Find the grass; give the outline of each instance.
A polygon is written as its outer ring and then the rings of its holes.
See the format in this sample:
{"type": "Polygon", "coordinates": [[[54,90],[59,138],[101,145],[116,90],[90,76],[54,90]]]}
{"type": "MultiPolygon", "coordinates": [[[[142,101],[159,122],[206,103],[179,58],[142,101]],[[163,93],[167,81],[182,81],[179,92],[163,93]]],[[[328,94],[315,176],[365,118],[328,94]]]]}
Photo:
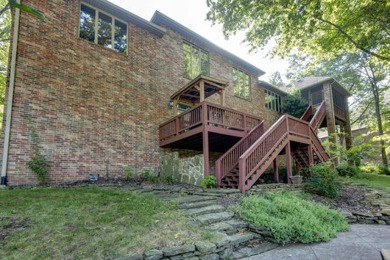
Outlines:
{"type": "Polygon", "coordinates": [[[350,178],[346,177],[340,177],[340,178],[343,182],[350,183],[354,183],[362,185],[369,187],[382,189],[388,192],[390,192],[390,176],[366,173],[360,173],[358,176],[350,178]]]}
{"type": "Polygon", "coordinates": [[[177,205],[172,202],[162,201],[151,195],[143,195],[116,188],[81,187],[64,189],[58,188],[30,188],[6,189],[0,190],[0,259],[21,259],[42,258],[61,259],[65,257],[71,259],[100,258],[113,258],[154,248],[158,248],[201,240],[209,239],[213,236],[206,231],[186,225],[185,217],[177,209],[177,205]]]}
{"type": "Polygon", "coordinates": [[[283,191],[285,192],[266,193],[263,197],[255,195],[244,197],[238,205],[234,209],[235,213],[243,219],[260,228],[265,228],[270,231],[273,237],[277,242],[282,244],[290,241],[295,242],[307,243],[323,241],[327,241],[336,236],[337,232],[348,231],[349,227],[344,217],[338,212],[321,205],[306,201],[298,196],[296,193],[283,191]]]}

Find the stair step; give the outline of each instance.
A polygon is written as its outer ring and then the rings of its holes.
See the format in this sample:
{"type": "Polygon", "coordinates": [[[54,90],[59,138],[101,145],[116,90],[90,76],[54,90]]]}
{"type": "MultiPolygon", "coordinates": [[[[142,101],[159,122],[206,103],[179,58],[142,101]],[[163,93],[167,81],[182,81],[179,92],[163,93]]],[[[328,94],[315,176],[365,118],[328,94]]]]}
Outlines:
{"type": "Polygon", "coordinates": [[[241,244],[247,243],[249,241],[255,238],[255,236],[253,233],[247,232],[245,233],[239,233],[221,238],[220,240],[216,242],[217,247],[220,247],[225,246],[229,244],[234,246],[236,247],[240,245],[241,244]]]}
{"type": "Polygon", "coordinates": [[[174,200],[180,204],[188,203],[192,203],[206,201],[214,200],[217,198],[213,196],[183,196],[185,197],[180,197],[174,200]]]}
{"type": "Polygon", "coordinates": [[[212,205],[208,206],[205,206],[207,207],[188,209],[183,212],[187,215],[193,216],[193,217],[206,214],[217,213],[222,212],[226,209],[222,206],[218,205],[212,205]]]}
{"type": "Polygon", "coordinates": [[[233,252],[233,259],[238,259],[246,257],[248,257],[256,255],[269,251],[278,247],[280,245],[266,241],[264,242],[256,245],[252,247],[245,247],[240,249],[235,252],[233,252]]]}
{"type": "Polygon", "coordinates": [[[217,200],[215,199],[213,200],[202,201],[198,202],[184,203],[180,205],[179,204],[179,209],[189,209],[200,208],[208,206],[215,205],[215,204],[217,200]]]}
{"type": "Polygon", "coordinates": [[[199,216],[195,218],[196,221],[203,225],[207,225],[218,222],[229,220],[234,217],[232,216],[235,214],[228,212],[222,212],[218,213],[213,213],[199,216]]]}
{"type": "Polygon", "coordinates": [[[225,222],[234,228],[237,229],[241,229],[248,228],[249,226],[249,224],[243,221],[235,219],[230,220],[225,222]]]}
{"type": "Polygon", "coordinates": [[[212,224],[206,228],[208,229],[208,230],[220,232],[227,232],[232,231],[234,230],[233,226],[230,225],[226,222],[219,222],[212,224]]]}

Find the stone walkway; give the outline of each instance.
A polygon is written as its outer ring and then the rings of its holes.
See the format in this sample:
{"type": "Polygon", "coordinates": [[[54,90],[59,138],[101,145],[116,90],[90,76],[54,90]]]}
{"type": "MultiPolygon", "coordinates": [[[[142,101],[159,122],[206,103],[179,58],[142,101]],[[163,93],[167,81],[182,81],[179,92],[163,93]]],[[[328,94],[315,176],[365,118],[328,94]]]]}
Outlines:
{"type": "Polygon", "coordinates": [[[307,245],[302,244],[282,246],[270,251],[242,259],[253,260],[258,260],[265,259],[269,260],[276,259],[280,260],[287,259],[291,260],[316,259],[332,260],[359,259],[369,260],[382,259],[380,253],[381,249],[390,249],[390,226],[386,225],[376,225],[356,224],[351,226],[351,232],[339,233],[337,237],[326,243],[318,243],[307,245]]]}

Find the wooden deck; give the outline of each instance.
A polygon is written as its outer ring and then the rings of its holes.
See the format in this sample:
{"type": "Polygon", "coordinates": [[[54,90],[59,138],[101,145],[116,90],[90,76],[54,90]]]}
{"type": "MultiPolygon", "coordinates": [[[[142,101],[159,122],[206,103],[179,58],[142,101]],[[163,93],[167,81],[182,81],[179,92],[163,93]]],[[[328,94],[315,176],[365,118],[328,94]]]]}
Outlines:
{"type": "Polygon", "coordinates": [[[171,119],[160,125],[159,130],[159,137],[160,147],[198,150],[202,150],[205,143],[205,133],[207,133],[209,151],[222,152],[227,150],[243,137],[252,129],[260,123],[261,119],[257,117],[218,105],[206,102],[202,102],[201,104],[171,119]]]}

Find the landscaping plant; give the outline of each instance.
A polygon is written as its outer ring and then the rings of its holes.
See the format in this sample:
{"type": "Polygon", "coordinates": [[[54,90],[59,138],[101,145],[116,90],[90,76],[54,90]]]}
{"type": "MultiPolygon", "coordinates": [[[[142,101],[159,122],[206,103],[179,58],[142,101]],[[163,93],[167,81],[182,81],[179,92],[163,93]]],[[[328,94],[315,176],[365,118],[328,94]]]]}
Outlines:
{"type": "Polygon", "coordinates": [[[337,176],[337,171],[333,167],[332,163],[326,162],[328,163],[323,163],[311,166],[310,169],[311,175],[306,181],[304,187],[304,191],[328,197],[333,198],[337,197],[338,193],[338,185],[336,180],[337,176]]]}
{"type": "Polygon", "coordinates": [[[48,181],[49,168],[49,164],[44,155],[42,155],[40,150],[38,136],[34,128],[31,131],[31,137],[34,155],[33,156],[27,163],[27,167],[32,170],[32,171],[37,177],[38,181],[44,184],[46,184],[48,181]]]}
{"type": "Polygon", "coordinates": [[[208,176],[204,177],[204,178],[200,184],[201,187],[205,189],[208,188],[215,188],[217,183],[216,177],[214,176],[208,176]]]}
{"type": "Polygon", "coordinates": [[[337,172],[339,176],[348,177],[356,177],[359,173],[359,169],[357,167],[353,166],[349,166],[349,165],[345,163],[342,163],[336,167],[337,172]]]}
{"type": "Polygon", "coordinates": [[[308,243],[324,241],[328,241],[335,236],[337,232],[347,231],[349,227],[346,220],[339,212],[330,209],[325,206],[306,201],[302,199],[292,192],[282,191],[284,192],[277,192],[267,193],[263,196],[251,195],[243,198],[234,209],[235,214],[244,220],[250,222],[255,228],[265,229],[270,232],[273,238],[279,243],[295,242],[308,243]]]}

